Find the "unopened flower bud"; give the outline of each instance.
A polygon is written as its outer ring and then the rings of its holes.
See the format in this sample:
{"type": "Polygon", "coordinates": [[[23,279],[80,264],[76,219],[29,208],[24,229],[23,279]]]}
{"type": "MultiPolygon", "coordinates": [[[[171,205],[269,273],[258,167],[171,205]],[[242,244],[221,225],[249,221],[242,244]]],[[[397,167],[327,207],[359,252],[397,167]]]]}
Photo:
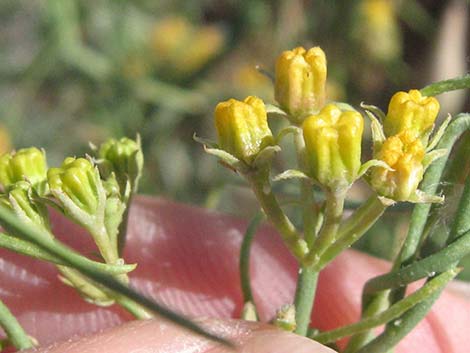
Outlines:
{"type": "Polygon", "coordinates": [[[405,92],[397,92],[392,98],[389,104],[388,112],[383,122],[385,135],[388,137],[396,135],[404,131],[416,138],[420,138],[425,145],[427,143],[427,139],[432,129],[439,111],[439,103],[435,97],[422,96],[419,90],[411,90],[407,93],[405,92]]]}
{"type": "Polygon", "coordinates": [[[21,149],[16,152],[3,154],[0,158],[0,183],[6,188],[17,182],[27,180],[34,186],[38,185],[46,180],[46,172],[47,168],[45,155],[44,152],[34,147],[21,149]]]}
{"type": "Polygon", "coordinates": [[[215,123],[217,131],[220,148],[224,150],[248,164],[251,164],[260,151],[265,147],[273,144],[274,140],[270,129],[267,122],[267,115],[263,101],[257,97],[249,96],[243,102],[233,99],[217,104],[215,111],[215,123]]]}
{"type": "Polygon", "coordinates": [[[109,163],[112,172],[114,172],[119,183],[122,193],[124,190],[128,180],[134,192],[136,190],[142,171],[144,160],[139,138],[135,141],[128,138],[121,138],[120,140],[110,139],[100,146],[99,153],[100,158],[109,163]]]}
{"type": "Polygon", "coordinates": [[[313,115],[306,118],[303,124],[303,133],[305,144],[306,161],[308,169],[308,173],[321,184],[333,189],[349,186],[357,177],[361,163],[361,144],[364,122],[360,113],[353,111],[343,111],[333,104],[329,104],[317,115],[313,115]]]}
{"type": "Polygon", "coordinates": [[[98,189],[103,186],[97,184],[101,183],[99,176],[95,168],[89,160],[82,158],[74,158],[70,157],[65,159],[60,168],[50,168],[47,174],[50,189],[53,195],[63,200],[62,195],[64,195],[73,202],[75,206],[91,215],[95,214],[98,207],[99,201],[98,189]]]}
{"type": "Polygon", "coordinates": [[[371,186],[376,190],[379,195],[398,201],[409,201],[415,194],[419,184],[422,180],[424,171],[423,160],[425,153],[423,145],[420,139],[415,137],[413,133],[405,131],[394,136],[389,137],[385,140],[377,154],[376,158],[383,161],[389,165],[393,170],[390,170],[380,166],[373,167],[370,178],[371,186]]]}
{"type": "Polygon", "coordinates": [[[34,200],[31,196],[33,192],[31,184],[24,181],[20,181],[9,186],[8,194],[5,198],[5,200],[9,206],[19,218],[26,222],[30,222],[36,226],[48,231],[50,231],[49,218],[47,209],[45,205],[34,200]]]}
{"type": "Polygon", "coordinates": [[[289,51],[285,51],[277,58],[275,73],[275,99],[297,122],[301,122],[300,116],[320,110],[325,105],[325,87],[327,72],[326,58],[322,49],[318,47],[311,48],[308,51],[301,47],[289,51]]]}

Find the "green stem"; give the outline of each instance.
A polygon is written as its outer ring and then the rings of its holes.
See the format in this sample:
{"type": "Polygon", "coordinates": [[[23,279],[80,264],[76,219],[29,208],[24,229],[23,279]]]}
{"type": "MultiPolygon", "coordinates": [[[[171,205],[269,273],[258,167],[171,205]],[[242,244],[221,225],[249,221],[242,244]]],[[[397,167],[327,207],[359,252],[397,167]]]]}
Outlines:
{"type": "Polygon", "coordinates": [[[19,350],[33,348],[33,344],[31,340],[26,333],[17,320],[3,302],[0,299],[0,325],[5,332],[10,342],[19,350]]]}
{"type": "MultiPolygon", "coordinates": [[[[361,315],[362,320],[366,320],[370,318],[374,317],[384,311],[389,307],[389,297],[390,291],[386,290],[388,291],[383,291],[374,296],[371,301],[364,305],[364,309],[361,315]]],[[[374,338],[373,331],[370,329],[354,334],[350,339],[343,353],[355,353],[362,347],[369,342],[374,338]]]]}
{"type": "Polygon", "coordinates": [[[117,240],[118,257],[122,257],[124,249],[126,244],[127,232],[129,217],[130,209],[133,196],[133,192],[129,197],[129,199],[126,203],[125,211],[124,211],[121,222],[118,229],[117,240]]]}
{"type": "Polygon", "coordinates": [[[425,87],[420,90],[422,95],[427,96],[433,96],[447,92],[455,90],[470,88],[470,74],[466,74],[466,75],[454,78],[433,83],[425,87]]]}
{"type": "MultiPolygon", "coordinates": [[[[295,315],[296,325],[295,332],[300,335],[306,336],[309,328],[315,298],[318,274],[311,266],[303,266],[301,263],[298,275],[294,303],[295,307],[295,315]]],[[[316,235],[317,211],[316,213],[315,204],[312,187],[310,180],[301,179],[300,189],[302,212],[304,238],[310,251],[315,241],[316,235]]],[[[300,170],[306,171],[305,154],[305,142],[302,133],[298,131],[294,136],[294,140],[296,148],[297,160],[300,170]]]]}
{"type": "Polygon", "coordinates": [[[460,199],[458,207],[455,215],[455,219],[452,226],[449,236],[447,240],[447,244],[451,243],[457,239],[470,232],[470,179],[470,175],[468,175],[462,195],[460,199]]]}
{"type": "Polygon", "coordinates": [[[124,296],[117,294],[112,295],[112,296],[117,303],[119,304],[129,312],[137,319],[148,319],[156,317],[152,314],[152,312],[146,309],[146,308],[135,301],[131,299],[126,296],[124,296]]]}
{"type": "Polygon", "coordinates": [[[260,204],[268,219],[279,232],[286,245],[294,256],[301,262],[308,250],[307,246],[304,240],[300,237],[298,232],[295,227],[280,207],[277,200],[270,187],[268,179],[268,173],[263,171],[259,172],[258,171],[246,175],[247,179],[251,182],[252,188],[260,204]]]}
{"type": "Polygon", "coordinates": [[[66,284],[72,287],[80,293],[80,295],[97,305],[106,306],[112,305],[114,301],[110,296],[108,291],[101,287],[97,284],[76,270],[72,268],[65,266],[60,265],[57,266],[60,276],[61,280],[66,284]]]}
{"type": "Polygon", "coordinates": [[[369,330],[381,325],[391,322],[416,305],[429,297],[437,291],[441,290],[445,285],[457,275],[460,271],[456,269],[452,269],[443,273],[431,280],[422,287],[404,299],[396,303],[386,310],[372,317],[366,318],[356,323],[341,327],[337,329],[321,333],[314,336],[312,338],[323,344],[335,341],[344,337],[350,336],[354,334],[369,330]]]}
{"type": "Polygon", "coordinates": [[[255,316],[257,317],[256,308],[253,297],[251,288],[250,271],[250,252],[252,243],[257,230],[260,223],[263,219],[265,215],[258,213],[252,220],[248,226],[243,239],[240,250],[240,254],[239,265],[241,286],[243,295],[243,302],[248,304],[248,302],[252,303],[255,316]]]}
{"type": "MultiPolygon", "coordinates": [[[[302,214],[304,238],[307,244],[309,249],[311,249],[314,243],[316,235],[315,231],[317,220],[317,215],[311,181],[306,179],[301,179],[300,184],[300,194],[301,198],[302,214]]],[[[297,131],[294,136],[294,140],[296,148],[297,160],[299,168],[301,171],[305,172],[306,168],[305,157],[305,142],[301,132],[297,131]]]]}
{"type": "Polygon", "coordinates": [[[341,189],[341,190],[332,192],[334,191],[326,190],[326,199],[325,220],[318,236],[314,243],[312,248],[306,259],[306,263],[312,263],[317,262],[327,249],[337,240],[339,228],[343,213],[346,190],[341,189]]]}
{"type": "Polygon", "coordinates": [[[63,265],[61,262],[52,255],[33,244],[17,237],[11,236],[7,234],[0,232],[0,247],[5,248],[14,252],[49,262],[56,264],[63,265]]]}
{"type": "Polygon", "coordinates": [[[90,228],[90,232],[102,256],[106,263],[111,264],[116,264],[118,258],[117,249],[111,245],[112,243],[104,225],[105,224],[98,224],[97,226],[90,228]]]}
{"type": "Polygon", "coordinates": [[[349,217],[339,229],[337,239],[320,257],[317,261],[313,262],[314,267],[318,270],[322,269],[332,261],[337,256],[343,251],[348,248],[368,231],[375,223],[385,211],[387,207],[374,195],[369,198],[366,202],[349,217]]]}
{"type": "MultiPolygon", "coordinates": [[[[387,208],[376,195],[373,195],[343,223],[339,230],[338,240],[329,248],[328,248],[315,266],[319,271],[323,268],[344,250],[348,248],[368,231],[373,224],[377,221],[387,208]]],[[[383,294],[376,298],[372,304],[363,312],[362,317],[365,318],[373,316],[378,312],[388,305],[387,302],[388,298],[383,294]]],[[[368,332],[360,333],[351,338],[347,347],[346,352],[355,352],[353,348],[362,346],[369,336],[368,332]]]]}
{"type": "MultiPolygon", "coordinates": [[[[5,234],[0,232],[0,247],[28,256],[53,263],[57,265],[65,265],[65,263],[50,253],[41,248],[36,245],[22,239],[5,234]]],[[[99,271],[101,271],[110,275],[118,275],[127,273],[133,271],[137,265],[132,264],[114,265],[93,261],[81,255],[70,253],[74,256],[80,256],[80,261],[88,264],[88,266],[92,267],[99,271]]]]}
{"type": "Polygon", "coordinates": [[[303,336],[307,335],[308,330],[311,319],[311,314],[313,307],[316,290],[318,276],[318,272],[311,267],[301,267],[299,271],[295,296],[296,322],[296,326],[295,333],[303,336]]]}
{"type": "Polygon", "coordinates": [[[409,310],[398,319],[400,324],[398,325],[389,325],[386,331],[356,352],[357,353],[382,353],[387,352],[390,350],[410,332],[427,314],[434,303],[438,298],[442,291],[442,289],[433,293],[426,299],[409,310]]]}
{"type": "Polygon", "coordinates": [[[8,208],[0,205],[0,219],[2,223],[14,231],[18,235],[42,248],[43,250],[48,252],[57,257],[68,266],[76,269],[89,278],[110,290],[116,293],[131,300],[166,319],[175,323],[197,334],[212,340],[230,346],[234,346],[229,341],[207,331],[199,325],[184,317],[160,305],[151,299],[137,292],[109,275],[98,270],[93,266],[82,260],[82,256],[76,254],[66,246],[57,242],[51,241],[49,235],[29,224],[21,222],[8,208]]]}

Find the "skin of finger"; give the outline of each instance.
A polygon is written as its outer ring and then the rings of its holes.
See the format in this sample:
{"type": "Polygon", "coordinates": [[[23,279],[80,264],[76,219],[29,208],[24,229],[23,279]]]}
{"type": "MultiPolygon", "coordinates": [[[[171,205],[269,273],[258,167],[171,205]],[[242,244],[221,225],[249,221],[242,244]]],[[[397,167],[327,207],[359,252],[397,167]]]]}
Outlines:
{"type": "Polygon", "coordinates": [[[206,352],[219,353],[239,352],[244,353],[283,353],[287,352],[306,353],[333,353],[332,350],[306,338],[282,331],[265,324],[235,320],[204,319],[197,322],[213,333],[226,338],[235,345],[234,350],[194,335],[172,324],[159,320],[144,320],[130,322],[104,331],[97,334],[56,344],[34,351],[38,353],[126,353],[130,352],[149,353],[202,353],[206,352]]]}
{"type": "MultiPolygon", "coordinates": [[[[173,308],[190,316],[238,317],[242,304],[238,272],[238,250],[246,225],[245,221],[160,199],[139,197],[131,210],[131,222],[125,256],[127,262],[138,262],[139,266],[132,276],[132,283],[144,293],[173,308]]],[[[29,332],[45,344],[76,335],[82,335],[115,325],[131,317],[118,308],[96,308],[82,301],[73,290],[62,285],[57,279],[55,269],[51,266],[1,251],[0,256],[0,294],[15,312],[29,332]]],[[[388,270],[389,264],[355,252],[346,252],[321,274],[314,315],[314,325],[323,329],[328,329],[358,320],[361,288],[366,279],[388,270]]],[[[289,255],[272,228],[265,226],[259,230],[252,251],[251,274],[256,302],[263,320],[270,319],[279,306],[291,302],[295,286],[296,263],[289,255]]],[[[460,352],[458,347],[466,347],[470,343],[464,328],[470,324],[468,301],[446,294],[438,301],[434,313],[400,344],[397,352],[425,351],[430,352],[460,352]],[[452,321],[447,323],[449,311],[453,314],[452,321]]],[[[88,236],[73,225],[56,217],[53,230],[63,240],[86,254],[93,256],[94,247],[88,236]]]]}

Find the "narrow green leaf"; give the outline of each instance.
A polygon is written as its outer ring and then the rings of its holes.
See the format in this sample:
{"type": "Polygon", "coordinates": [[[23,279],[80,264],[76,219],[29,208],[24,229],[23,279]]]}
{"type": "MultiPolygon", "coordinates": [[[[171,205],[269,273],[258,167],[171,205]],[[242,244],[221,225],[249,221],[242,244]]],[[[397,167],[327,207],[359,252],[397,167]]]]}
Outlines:
{"type": "Polygon", "coordinates": [[[193,135],[193,140],[203,145],[207,146],[211,148],[218,148],[218,146],[216,142],[208,139],[197,136],[195,132],[193,135]]]}
{"type": "MultiPolygon", "coordinates": [[[[29,256],[35,258],[59,265],[66,265],[65,263],[55,256],[42,248],[28,241],[0,232],[0,246],[23,255],[29,256]]],[[[89,266],[110,275],[117,275],[131,272],[138,266],[134,264],[113,265],[94,261],[78,254],[75,254],[71,256],[80,256],[82,261],[89,264],[89,266]]]]}
{"type": "Polygon", "coordinates": [[[291,169],[289,169],[277,175],[272,179],[274,182],[291,179],[310,179],[306,174],[299,170],[291,169]]]}
{"type": "Polygon", "coordinates": [[[422,95],[427,96],[433,96],[441,94],[447,92],[455,90],[470,88],[470,74],[466,74],[466,75],[454,78],[433,83],[425,87],[420,90],[422,95]]]}
{"type": "Polygon", "coordinates": [[[0,325],[7,335],[9,342],[15,346],[19,350],[33,348],[33,344],[31,340],[26,333],[17,320],[10,311],[1,300],[0,302],[0,325]]]}
{"type": "Polygon", "coordinates": [[[398,288],[423,278],[432,276],[436,273],[445,271],[454,266],[465,256],[470,253],[470,231],[467,231],[466,233],[444,248],[430,256],[415,262],[398,270],[379,276],[372,279],[367,282],[364,288],[364,296],[366,297],[377,292],[391,288],[398,288]]]}
{"type": "MultiPolygon", "coordinates": [[[[365,318],[358,322],[353,324],[344,326],[337,329],[320,333],[310,337],[323,344],[335,341],[339,339],[372,329],[381,325],[391,322],[417,304],[428,298],[437,291],[441,289],[461,271],[458,269],[452,269],[437,276],[428,282],[422,287],[407,297],[396,303],[386,310],[374,316],[365,318]]],[[[395,324],[399,325],[402,322],[396,321],[395,324]]]]}

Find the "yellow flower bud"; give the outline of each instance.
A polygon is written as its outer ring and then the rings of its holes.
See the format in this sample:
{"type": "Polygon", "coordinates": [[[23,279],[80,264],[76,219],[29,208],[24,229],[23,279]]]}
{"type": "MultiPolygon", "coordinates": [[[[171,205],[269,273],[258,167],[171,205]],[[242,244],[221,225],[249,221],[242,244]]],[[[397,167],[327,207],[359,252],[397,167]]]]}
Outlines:
{"type": "Polygon", "coordinates": [[[302,46],[289,51],[285,51],[277,58],[275,73],[275,99],[289,114],[297,118],[303,114],[315,112],[323,108],[325,101],[325,87],[327,72],[326,58],[322,49],[318,47],[311,48],[307,52],[302,46]]]}
{"type": "Polygon", "coordinates": [[[388,112],[384,120],[384,131],[386,136],[392,136],[400,133],[406,131],[416,138],[420,138],[426,145],[428,136],[431,131],[439,111],[439,103],[436,98],[422,96],[419,90],[410,90],[408,93],[404,92],[397,92],[392,98],[389,104],[388,112]]]}
{"type": "Polygon", "coordinates": [[[377,154],[376,158],[385,162],[394,170],[392,171],[382,167],[373,167],[370,180],[373,188],[382,196],[398,201],[408,201],[415,194],[424,172],[423,159],[425,155],[425,149],[420,139],[415,137],[413,132],[405,131],[401,133],[387,138],[384,142],[377,154]]]}
{"type": "Polygon", "coordinates": [[[47,167],[44,152],[34,147],[19,150],[15,153],[6,153],[0,157],[0,182],[4,187],[8,187],[12,184],[27,179],[34,186],[46,180],[46,173],[47,167]]]}
{"type": "Polygon", "coordinates": [[[217,104],[215,111],[215,123],[217,131],[220,148],[228,152],[248,164],[251,164],[259,152],[265,147],[273,144],[274,140],[270,129],[267,122],[267,115],[263,101],[257,97],[249,96],[243,102],[233,99],[217,104]]]}
{"type": "Polygon", "coordinates": [[[98,191],[99,185],[97,185],[100,181],[96,174],[95,169],[91,162],[83,158],[74,159],[76,158],[69,157],[64,160],[61,168],[50,168],[47,174],[49,186],[51,191],[55,196],[59,193],[65,194],[75,205],[89,214],[93,215],[97,210],[99,201],[98,191]]]}
{"type": "Polygon", "coordinates": [[[349,186],[357,177],[361,164],[361,144],[364,122],[360,113],[353,111],[343,111],[333,104],[329,104],[317,115],[313,115],[306,118],[302,126],[306,149],[306,162],[309,169],[308,173],[320,183],[330,188],[335,189],[349,186]]]}

